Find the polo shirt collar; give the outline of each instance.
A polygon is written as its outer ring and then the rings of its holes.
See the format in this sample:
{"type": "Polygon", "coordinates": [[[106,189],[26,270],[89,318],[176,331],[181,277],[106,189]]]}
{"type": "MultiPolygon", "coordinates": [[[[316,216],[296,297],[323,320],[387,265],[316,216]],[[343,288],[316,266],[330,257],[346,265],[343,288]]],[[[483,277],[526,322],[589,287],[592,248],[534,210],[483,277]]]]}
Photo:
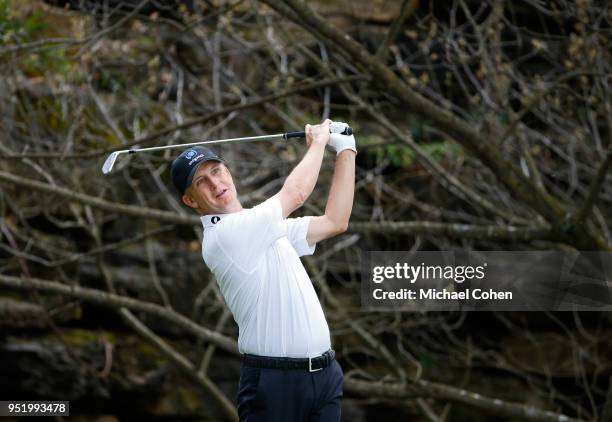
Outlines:
{"type": "Polygon", "coordinates": [[[229,214],[211,214],[209,215],[201,216],[201,220],[203,225],[205,229],[208,228],[213,227],[222,219],[228,215],[229,214]]]}

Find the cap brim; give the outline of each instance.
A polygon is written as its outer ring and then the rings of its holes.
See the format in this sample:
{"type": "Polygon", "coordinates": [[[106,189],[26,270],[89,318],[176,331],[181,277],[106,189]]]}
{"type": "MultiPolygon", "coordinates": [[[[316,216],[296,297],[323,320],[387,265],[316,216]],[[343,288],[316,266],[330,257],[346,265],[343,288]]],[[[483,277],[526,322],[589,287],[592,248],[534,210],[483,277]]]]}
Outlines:
{"type": "Polygon", "coordinates": [[[214,161],[223,162],[222,158],[216,157],[212,157],[204,159],[203,160],[195,165],[191,170],[186,181],[186,185],[183,194],[185,193],[186,189],[190,187],[193,183],[193,179],[199,167],[206,162],[210,161],[214,161]]]}

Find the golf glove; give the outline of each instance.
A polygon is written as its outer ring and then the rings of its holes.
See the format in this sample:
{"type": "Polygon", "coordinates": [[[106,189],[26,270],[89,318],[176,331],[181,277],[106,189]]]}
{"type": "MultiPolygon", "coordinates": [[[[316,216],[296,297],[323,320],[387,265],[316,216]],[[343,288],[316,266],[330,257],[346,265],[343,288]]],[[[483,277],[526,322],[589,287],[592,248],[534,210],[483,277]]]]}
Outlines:
{"type": "Polygon", "coordinates": [[[343,135],[339,132],[343,132],[348,125],[343,122],[332,122],[330,125],[330,137],[328,145],[335,151],[337,155],[345,149],[349,149],[356,152],[356,143],[354,135],[343,135]]]}

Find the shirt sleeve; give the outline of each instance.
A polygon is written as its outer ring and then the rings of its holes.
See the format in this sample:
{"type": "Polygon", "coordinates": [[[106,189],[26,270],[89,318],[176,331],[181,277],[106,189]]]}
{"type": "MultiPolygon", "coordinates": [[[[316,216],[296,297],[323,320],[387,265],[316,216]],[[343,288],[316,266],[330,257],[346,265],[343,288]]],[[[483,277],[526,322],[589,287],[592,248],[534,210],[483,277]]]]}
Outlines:
{"type": "Polygon", "coordinates": [[[310,246],[307,241],[307,235],[311,217],[307,217],[289,218],[285,220],[286,228],[286,234],[288,239],[299,256],[310,255],[314,253],[316,247],[316,243],[310,246]]]}
{"type": "Polygon", "coordinates": [[[278,239],[286,235],[286,227],[282,213],[282,206],[278,197],[274,196],[256,206],[231,215],[222,220],[222,224],[217,227],[220,246],[225,254],[229,256],[233,262],[246,272],[252,271],[257,264],[263,252],[278,239]]]}

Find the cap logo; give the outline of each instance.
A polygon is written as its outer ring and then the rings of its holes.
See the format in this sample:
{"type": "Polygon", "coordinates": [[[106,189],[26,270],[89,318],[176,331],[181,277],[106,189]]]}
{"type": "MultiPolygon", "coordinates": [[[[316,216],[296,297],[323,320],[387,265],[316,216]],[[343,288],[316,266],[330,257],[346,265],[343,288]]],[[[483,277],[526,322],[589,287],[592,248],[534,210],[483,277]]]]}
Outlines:
{"type": "Polygon", "coordinates": [[[195,150],[190,150],[186,152],[185,157],[185,158],[189,160],[193,158],[197,153],[195,150]]]}
{"type": "Polygon", "coordinates": [[[190,161],[188,161],[190,162],[187,164],[191,166],[192,164],[205,156],[204,154],[201,154],[197,156],[190,161]]]}

